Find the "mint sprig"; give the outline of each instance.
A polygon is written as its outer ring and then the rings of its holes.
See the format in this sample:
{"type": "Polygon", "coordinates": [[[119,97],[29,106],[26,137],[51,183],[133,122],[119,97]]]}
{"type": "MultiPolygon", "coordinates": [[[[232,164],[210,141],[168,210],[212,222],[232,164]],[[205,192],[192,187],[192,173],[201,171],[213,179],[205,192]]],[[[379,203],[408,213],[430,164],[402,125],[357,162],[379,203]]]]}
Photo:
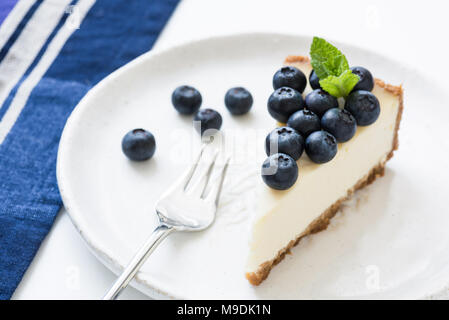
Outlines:
{"type": "Polygon", "coordinates": [[[338,98],[347,96],[352,90],[359,80],[359,77],[350,70],[348,62],[345,56],[334,46],[322,38],[314,37],[310,50],[311,64],[316,74],[320,80],[321,87],[330,94],[338,98]]]}

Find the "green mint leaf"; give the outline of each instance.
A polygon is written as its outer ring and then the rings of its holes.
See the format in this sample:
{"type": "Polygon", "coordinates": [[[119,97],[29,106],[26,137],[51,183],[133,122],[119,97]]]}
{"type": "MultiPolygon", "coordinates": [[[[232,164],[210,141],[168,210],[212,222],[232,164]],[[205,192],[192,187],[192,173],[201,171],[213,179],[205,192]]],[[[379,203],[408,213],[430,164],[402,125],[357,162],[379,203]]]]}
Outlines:
{"type": "Polygon", "coordinates": [[[353,71],[348,69],[338,76],[331,75],[320,81],[319,82],[323,90],[324,90],[333,96],[339,98],[348,96],[354,87],[359,81],[359,77],[351,72],[353,71]]]}
{"type": "Polygon", "coordinates": [[[316,74],[320,80],[321,87],[330,94],[338,98],[341,97],[346,97],[352,90],[359,80],[358,76],[352,73],[347,60],[340,50],[322,38],[314,37],[310,50],[311,64],[316,74]]]}
{"type": "Polygon", "coordinates": [[[311,64],[315,71],[319,79],[324,79],[330,76],[334,76],[338,77],[345,71],[349,69],[349,65],[347,60],[345,56],[334,46],[325,40],[318,37],[314,37],[310,50],[311,64]]]}

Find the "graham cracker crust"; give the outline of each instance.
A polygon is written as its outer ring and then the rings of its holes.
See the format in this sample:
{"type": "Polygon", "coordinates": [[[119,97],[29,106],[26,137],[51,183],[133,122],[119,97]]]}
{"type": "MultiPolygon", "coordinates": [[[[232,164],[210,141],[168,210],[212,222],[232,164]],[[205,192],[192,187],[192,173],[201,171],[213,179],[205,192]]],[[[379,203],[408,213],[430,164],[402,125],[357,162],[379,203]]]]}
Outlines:
{"type": "MultiPolygon", "coordinates": [[[[343,202],[347,200],[352,196],[354,192],[370,184],[379,177],[384,176],[385,166],[386,162],[393,157],[394,151],[398,149],[399,142],[398,139],[398,132],[403,110],[403,90],[402,85],[398,86],[390,85],[379,79],[375,79],[375,84],[387,91],[399,97],[399,108],[396,120],[395,131],[391,150],[388,154],[385,160],[381,162],[371,169],[369,173],[355,184],[352,188],[348,190],[346,195],[338,200],[322,213],[320,216],[310,223],[306,230],[294,239],[289,242],[287,246],[279,251],[277,256],[273,259],[265,262],[261,264],[256,272],[246,273],[246,277],[252,285],[258,285],[267,278],[272,268],[277,264],[284,259],[285,255],[289,253],[291,249],[299,243],[301,239],[309,235],[325,230],[328,226],[331,220],[339,210],[343,202]]],[[[298,63],[310,63],[309,58],[304,56],[294,56],[290,55],[284,60],[286,65],[298,63]]]]}

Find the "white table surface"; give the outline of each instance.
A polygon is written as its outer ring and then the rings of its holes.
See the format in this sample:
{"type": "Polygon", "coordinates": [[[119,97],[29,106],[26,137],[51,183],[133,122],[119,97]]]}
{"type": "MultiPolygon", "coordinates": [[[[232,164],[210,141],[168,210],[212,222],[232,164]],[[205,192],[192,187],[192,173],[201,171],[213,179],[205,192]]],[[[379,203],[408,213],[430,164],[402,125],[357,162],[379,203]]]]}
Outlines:
{"type": "MultiPolygon", "coordinates": [[[[283,32],[321,36],[325,38],[351,43],[391,56],[429,75],[442,87],[449,89],[449,82],[446,75],[449,70],[448,44],[445,33],[449,28],[448,10],[449,2],[439,0],[415,1],[390,1],[379,0],[375,1],[291,0],[182,0],[155,46],[157,48],[168,46],[193,39],[223,34],[257,31],[283,32]]],[[[73,226],[66,211],[62,209],[51,231],[48,235],[14,295],[12,299],[96,299],[101,297],[115,279],[114,275],[95,258],[73,226]]],[[[145,295],[132,288],[127,288],[120,299],[148,299],[145,295]]]]}

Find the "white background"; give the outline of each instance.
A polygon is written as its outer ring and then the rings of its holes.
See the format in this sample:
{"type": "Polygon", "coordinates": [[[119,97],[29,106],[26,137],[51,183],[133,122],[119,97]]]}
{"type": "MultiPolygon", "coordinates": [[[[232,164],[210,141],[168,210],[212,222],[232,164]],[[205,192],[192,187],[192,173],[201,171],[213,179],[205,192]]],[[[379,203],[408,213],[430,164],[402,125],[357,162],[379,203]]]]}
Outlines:
{"type": "MultiPolygon", "coordinates": [[[[193,39],[207,37],[215,35],[253,31],[268,31],[321,36],[327,39],[342,41],[373,50],[396,59],[431,76],[440,86],[449,89],[448,82],[449,63],[447,33],[449,26],[447,14],[449,7],[448,2],[439,0],[416,1],[388,0],[366,1],[298,0],[183,0],[178,7],[155,46],[157,48],[168,46],[193,39]]],[[[101,297],[115,279],[114,275],[93,256],[73,226],[66,212],[63,209],[14,295],[13,299],[96,299],[101,297]]],[[[144,295],[129,287],[121,296],[121,299],[146,299],[144,295]]],[[[423,110],[430,113],[432,106],[423,106],[423,110]]]]}

